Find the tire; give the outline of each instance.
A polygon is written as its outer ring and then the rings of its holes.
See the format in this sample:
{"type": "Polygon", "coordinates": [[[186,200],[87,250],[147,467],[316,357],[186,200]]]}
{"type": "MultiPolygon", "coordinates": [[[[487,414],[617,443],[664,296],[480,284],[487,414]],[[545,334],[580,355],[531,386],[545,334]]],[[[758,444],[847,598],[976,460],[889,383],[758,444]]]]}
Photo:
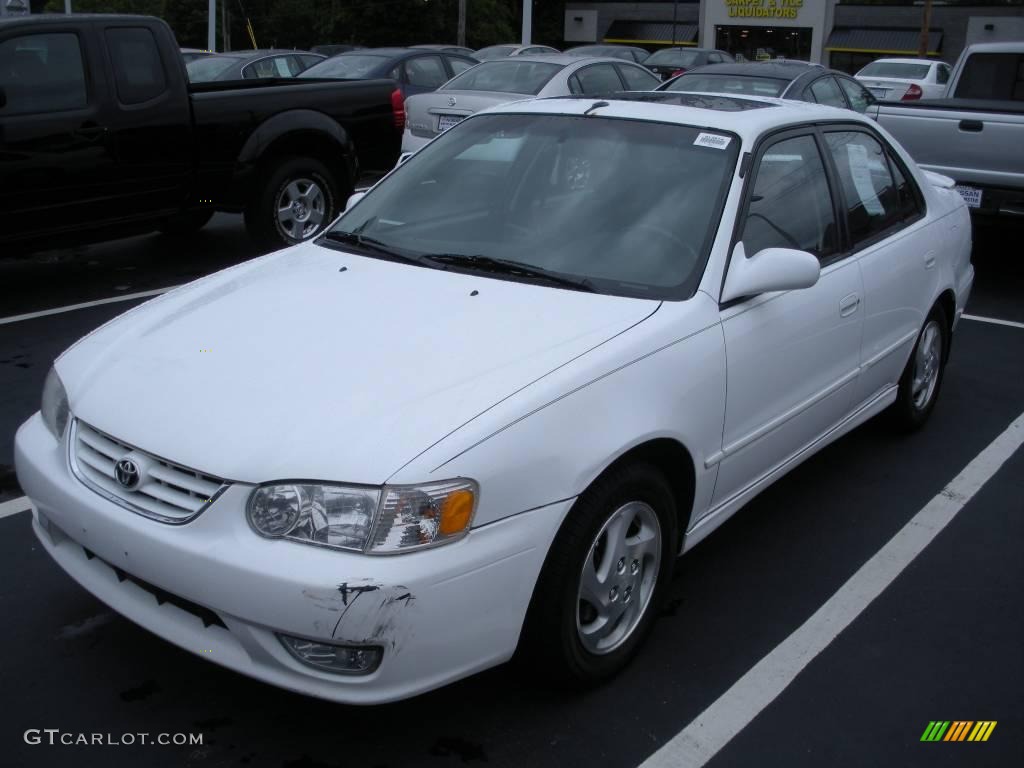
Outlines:
{"type": "Polygon", "coordinates": [[[210,221],[214,214],[213,210],[194,210],[182,212],[166,220],[160,225],[159,230],[162,234],[172,237],[181,237],[193,234],[201,229],[210,221]]]}
{"type": "Polygon", "coordinates": [[[900,380],[897,398],[889,410],[895,426],[902,431],[913,431],[924,425],[934,408],[941,388],[950,342],[947,318],[942,306],[936,305],[925,321],[900,380]]]}
{"type": "Polygon", "coordinates": [[[663,603],[673,571],[677,552],[677,514],[673,493],[660,471],[647,464],[634,464],[614,470],[594,483],[577,501],[554,540],[534,592],[523,632],[520,657],[535,672],[542,671],[549,680],[577,686],[593,685],[614,675],[630,661],[650,630],[663,603]]]}
{"type": "Polygon", "coordinates": [[[333,173],[321,161],[308,157],[287,157],[268,163],[257,189],[244,212],[245,225],[251,237],[262,245],[280,248],[308,240],[322,232],[337,214],[341,191],[333,173]]]}

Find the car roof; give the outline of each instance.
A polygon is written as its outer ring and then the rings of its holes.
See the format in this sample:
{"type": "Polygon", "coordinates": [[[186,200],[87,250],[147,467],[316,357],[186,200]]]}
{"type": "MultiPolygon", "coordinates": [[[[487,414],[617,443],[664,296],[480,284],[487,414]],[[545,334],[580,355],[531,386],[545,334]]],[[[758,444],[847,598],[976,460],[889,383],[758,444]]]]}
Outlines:
{"type": "Polygon", "coordinates": [[[789,125],[826,120],[872,125],[874,121],[853,111],[822,105],[776,98],[681,92],[644,92],[623,93],[605,97],[561,97],[522,100],[490,108],[478,114],[510,113],[555,114],[571,116],[590,115],[686,125],[734,133],[740,136],[744,143],[751,143],[767,131],[789,125]]]}
{"type": "Polygon", "coordinates": [[[610,57],[577,56],[564,53],[557,53],[553,54],[530,54],[489,60],[480,63],[485,64],[508,61],[515,63],[529,62],[538,63],[554,63],[564,67],[581,63],[586,64],[598,62],[606,62],[620,64],[627,64],[632,63],[621,59],[610,57]]]}
{"type": "Polygon", "coordinates": [[[723,52],[719,49],[715,48],[704,48],[692,46],[669,46],[671,47],[660,48],[652,53],[652,55],[664,51],[684,51],[705,52],[709,53],[714,52],[723,52]]]}
{"type": "Polygon", "coordinates": [[[929,64],[927,65],[945,63],[938,60],[930,59],[895,57],[889,57],[887,58],[879,58],[865,65],[865,67],[873,63],[897,63],[922,64],[929,64]]]}

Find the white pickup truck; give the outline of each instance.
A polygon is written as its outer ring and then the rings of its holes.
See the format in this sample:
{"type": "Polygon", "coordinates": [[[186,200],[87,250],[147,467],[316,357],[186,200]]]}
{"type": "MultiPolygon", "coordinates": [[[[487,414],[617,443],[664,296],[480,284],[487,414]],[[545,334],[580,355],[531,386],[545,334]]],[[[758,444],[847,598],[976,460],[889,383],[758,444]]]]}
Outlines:
{"type": "Polygon", "coordinates": [[[944,98],[897,104],[877,103],[867,111],[902,144],[921,167],[954,178],[959,191],[973,212],[1024,216],[1024,42],[975,44],[964,50],[955,66],[944,98]]]}

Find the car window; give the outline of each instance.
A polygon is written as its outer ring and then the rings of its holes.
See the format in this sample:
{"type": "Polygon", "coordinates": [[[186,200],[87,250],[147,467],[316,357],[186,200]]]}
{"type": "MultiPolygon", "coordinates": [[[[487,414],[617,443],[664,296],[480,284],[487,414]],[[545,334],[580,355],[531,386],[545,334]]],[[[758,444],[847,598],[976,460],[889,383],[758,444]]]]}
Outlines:
{"type": "Polygon", "coordinates": [[[886,155],[880,143],[868,134],[858,131],[826,132],[826,141],[838,173],[847,211],[848,225],[852,241],[855,246],[873,238],[903,218],[899,198],[886,155]]]}
{"type": "Polygon", "coordinates": [[[449,57],[448,61],[451,67],[453,74],[456,75],[476,65],[472,62],[467,61],[463,59],[453,57],[449,57]]]}
{"type": "Polygon", "coordinates": [[[1024,101],[1024,54],[1008,53],[972,53],[968,57],[956,86],[955,98],[965,98],[1024,101]]]}
{"type": "Polygon", "coordinates": [[[505,45],[496,45],[477,50],[474,54],[474,58],[482,61],[506,57],[512,54],[515,50],[515,46],[505,45]]]}
{"type": "Polygon", "coordinates": [[[651,90],[655,88],[660,84],[660,80],[647,69],[637,66],[620,65],[618,68],[628,90],[651,90]]]}
{"type": "Polygon", "coordinates": [[[105,33],[107,47],[110,55],[118,98],[121,103],[129,105],[142,103],[158,97],[167,90],[167,82],[157,43],[150,29],[143,27],[108,28],[105,33]]]}
{"type": "Polygon", "coordinates": [[[297,58],[302,67],[303,70],[324,60],[321,56],[319,56],[308,54],[299,54],[297,58]]]}
{"type": "Polygon", "coordinates": [[[950,72],[950,68],[943,64],[941,64],[936,66],[936,82],[939,84],[944,84],[948,83],[950,72]]]}
{"type": "Polygon", "coordinates": [[[282,77],[278,68],[277,61],[280,57],[267,57],[256,61],[242,68],[242,74],[245,79],[258,79],[282,77]]]}
{"type": "Polygon", "coordinates": [[[860,113],[864,113],[870,105],[874,104],[875,100],[869,91],[854,80],[843,77],[836,78],[850,103],[850,108],[860,113]]]}
{"type": "Polygon", "coordinates": [[[707,74],[700,72],[683,74],[669,83],[665,90],[687,92],[739,94],[778,97],[790,83],[786,80],[766,77],[752,76],[707,74]]]}
{"type": "Polygon", "coordinates": [[[920,197],[915,184],[903,172],[896,158],[890,153],[888,157],[890,169],[893,176],[897,197],[897,202],[903,219],[915,218],[921,211],[920,197]]]}
{"type": "Polygon", "coordinates": [[[644,62],[646,66],[670,66],[687,69],[696,66],[701,52],[693,51],[685,51],[666,49],[655,52],[644,62]]]}
{"type": "Polygon", "coordinates": [[[301,73],[300,77],[309,78],[365,79],[371,77],[373,72],[388,64],[388,57],[370,54],[341,54],[322,61],[301,73]]]}
{"type": "Polygon", "coordinates": [[[587,95],[607,94],[622,90],[623,86],[612,64],[597,64],[582,68],[575,73],[580,89],[580,94],[587,95]]]}
{"type": "Polygon", "coordinates": [[[824,260],[837,251],[837,231],[831,195],[823,161],[813,136],[807,135],[782,140],[772,145],[762,154],[759,162],[741,239],[748,257],[754,256],[758,251],[771,247],[790,248],[809,251],[824,260]]]}
{"type": "Polygon", "coordinates": [[[858,74],[864,76],[887,78],[923,80],[927,77],[930,65],[926,64],[884,61],[876,61],[863,68],[858,74]]]}
{"type": "Polygon", "coordinates": [[[238,66],[240,60],[236,57],[212,55],[200,58],[188,63],[186,69],[190,82],[199,83],[217,80],[221,75],[238,66]]]}
{"type": "Polygon", "coordinates": [[[56,112],[83,108],[87,103],[84,68],[77,34],[72,33],[27,34],[0,42],[0,85],[6,93],[6,104],[0,107],[0,114],[9,115],[56,112]]]}
{"type": "Polygon", "coordinates": [[[542,47],[531,47],[526,49],[521,52],[521,54],[541,54],[550,53],[553,51],[546,47],[540,46],[542,47]]]}
{"type": "Polygon", "coordinates": [[[842,108],[847,108],[847,104],[834,78],[830,77],[824,77],[815,81],[810,85],[805,93],[810,92],[812,100],[816,101],[821,104],[842,108]]]}
{"type": "Polygon", "coordinates": [[[524,61],[519,61],[515,57],[483,62],[467,70],[447,83],[443,90],[462,90],[483,91],[529,95],[537,94],[563,66],[555,63],[524,61]]]}
{"type": "Polygon", "coordinates": [[[440,57],[436,55],[414,57],[406,61],[405,68],[409,84],[414,86],[434,89],[446,82],[449,78],[440,57]]]}

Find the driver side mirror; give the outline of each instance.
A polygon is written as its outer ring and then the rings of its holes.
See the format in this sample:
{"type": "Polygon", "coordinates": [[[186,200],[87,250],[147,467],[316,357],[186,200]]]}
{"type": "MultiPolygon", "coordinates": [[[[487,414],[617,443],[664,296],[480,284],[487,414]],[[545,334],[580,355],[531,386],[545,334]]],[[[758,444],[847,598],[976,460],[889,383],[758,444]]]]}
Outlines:
{"type": "Polygon", "coordinates": [[[817,257],[807,251],[785,248],[766,248],[747,259],[743,243],[739,241],[734,249],[721,298],[722,303],[739,298],[775,291],[795,290],[813,286],[820,277],[820,265],[817,257]]]}

